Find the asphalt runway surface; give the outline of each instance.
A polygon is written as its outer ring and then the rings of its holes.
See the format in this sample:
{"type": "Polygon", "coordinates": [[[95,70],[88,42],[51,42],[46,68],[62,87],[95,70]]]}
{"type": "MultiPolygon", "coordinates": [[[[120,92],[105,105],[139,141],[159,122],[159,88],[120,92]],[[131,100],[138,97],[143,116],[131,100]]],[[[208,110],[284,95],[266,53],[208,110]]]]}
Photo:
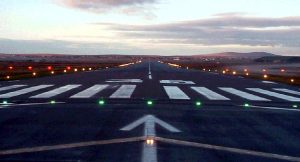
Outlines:
{"type": "Polygon", "coordinates": [[[276,83],[271,83],[234,76],[192,70],[180,69],[156,62],[143,62],[129,66],[95,71],[53,76],[17,81],[10,81],[0,82],[0,161],[45,162],[76,161],[125,162],[247,162],[300,161],[300,111],[298,107],[300,103],[300,91],[299,87],[276,83]]]}

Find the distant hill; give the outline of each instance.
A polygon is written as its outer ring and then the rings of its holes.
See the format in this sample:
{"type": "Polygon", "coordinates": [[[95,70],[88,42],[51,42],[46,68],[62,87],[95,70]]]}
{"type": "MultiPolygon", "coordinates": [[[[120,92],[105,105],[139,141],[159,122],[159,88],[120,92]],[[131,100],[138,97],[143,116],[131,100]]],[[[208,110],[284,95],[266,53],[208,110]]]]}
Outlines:
{"type": "Polygon", "coordinates": [[[74,62],[72,61],[81,62],[90,62],[117,61],[121,60],[130,61],[145,59],[149,60],[158,60],[165,59],[178,60],[180,57],[180,60],[192,61],[195,60],[209,61],[220,60],[240,60],[240,59],[252,61],[259,58],[266,57],[271,57],[278,56],[273,54],[264,52],[241,53],[231,52],[224,52],[226,53],[221,53],[201,55],[171,56],[148,55],[122,55],[118,54],[100,55],[77,55],[55,54],[0,54],[0,61],[21,61],[44,62],[74,62]]]}
{"type": "Polygon", "coordinates": [[[229,52],[226,52],[222,53],[211,54],[199,55],[193,55],[193,57],[219,57],[236,58],[248,58],[255,59],[263,57],[269,57],[278,56],[276,55],[271,53],[263,52],[257,52],[245,53],[229,52]]]}
{"type": "Polygon", "coordinates": [[[255,62],[272,63],[300,63],[300,56],[277,56],[273,57],[265,56],[267,57],[264,57],[256,59],[255,58],[255,62]]]}

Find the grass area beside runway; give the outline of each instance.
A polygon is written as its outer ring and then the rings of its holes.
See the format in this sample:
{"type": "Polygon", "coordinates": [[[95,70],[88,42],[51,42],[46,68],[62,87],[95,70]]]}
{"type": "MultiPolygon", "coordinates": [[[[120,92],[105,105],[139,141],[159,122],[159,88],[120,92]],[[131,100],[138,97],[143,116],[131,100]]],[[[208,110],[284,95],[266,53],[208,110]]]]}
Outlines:
{"type": "Polygon", "coordinates": [[[0,65],[0,81],[3,80],[19,80],[23,79],[39,77],[55,75],[62,74],[66,74],[86,71],[90,71],[109,68],[117,67],[128,62],[118,61],[120,62],[112,62],[94,63],[72,62],[60,62],[56,63],[52,62],[31,62],[25,61],[27,62],[1,62],[0,65]]]}
{"type": "Polygon", "coordinates": [[[217,62],[202,62],[197,61],[187,62],[174,61],[166,63],[172,66],[179,68],[188,69],[193,69],[200,70],[206,72],[212,72],[221,74],[225,75],[240,76],[247,78],[255,79],[265,81],[269,81],[283,83],[287,84],[292,85],[300,86],[300,64],[296,64],[292,66],[288,65],[266,64],[248,64],[232,62],[223,63],[217,62]],[[283,68],[277,68],[281,66],[283,68]]]}

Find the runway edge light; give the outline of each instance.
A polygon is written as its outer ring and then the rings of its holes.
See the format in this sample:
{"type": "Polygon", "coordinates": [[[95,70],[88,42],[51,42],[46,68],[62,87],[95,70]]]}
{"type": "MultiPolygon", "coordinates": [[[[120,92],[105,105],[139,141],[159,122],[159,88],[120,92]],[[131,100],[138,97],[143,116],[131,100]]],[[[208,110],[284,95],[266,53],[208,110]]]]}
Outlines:
{"type": "Polygon", "coordinates": [[[203,104],[199,101],[196,101],[195,104],[198,108],[199,107],[203,104]]]}
{"type": "Polygon", "coordinates": [[[249,108],[250,106],[250,104],[249,103],[245,103],[244,106],[245,108],[249,108]]]}
{"type": "Polygon", "coordinates": [[[8,104],[8,101],[4,100],[3,102],[2,100],[2,104],[8,104]]]}
{"type": "Polygon", "coordinates": [[[101,100],[99,100],[98,104],[102,106],[103,104],[104,106],[105,102],[102,98],[101,100]]]}
{"type": "Polygon", "coordinates": [[[152,106],[153,105],[153,101],[149,100],[148,99],[147,104],[148,106],[152,106]]]}

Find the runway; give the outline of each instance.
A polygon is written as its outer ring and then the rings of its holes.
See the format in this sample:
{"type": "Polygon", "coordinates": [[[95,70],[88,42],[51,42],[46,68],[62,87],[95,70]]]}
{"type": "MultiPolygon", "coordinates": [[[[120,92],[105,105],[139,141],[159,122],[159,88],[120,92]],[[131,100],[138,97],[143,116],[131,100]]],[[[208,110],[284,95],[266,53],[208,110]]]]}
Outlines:
{"type": "Polygon", "coordinates": [[[81,161],[142,162],[146,161],[161,162],[166,161],[179,162],[186,161],[190,162],[215,161],[229,162],[236,161],[262,162],[285,161],[300,161],[300,111],[298,107],[300,103],[300,88],[283,84],[269,84],[262,81],[194,70],[180,69],[156,62],[145,62],[118,68],[114,68],[102,70],[21,80],[17,82],[0,82],[0,161],[81,161]],[[132,129],[121,129],[133,123],[132,129]]]}

